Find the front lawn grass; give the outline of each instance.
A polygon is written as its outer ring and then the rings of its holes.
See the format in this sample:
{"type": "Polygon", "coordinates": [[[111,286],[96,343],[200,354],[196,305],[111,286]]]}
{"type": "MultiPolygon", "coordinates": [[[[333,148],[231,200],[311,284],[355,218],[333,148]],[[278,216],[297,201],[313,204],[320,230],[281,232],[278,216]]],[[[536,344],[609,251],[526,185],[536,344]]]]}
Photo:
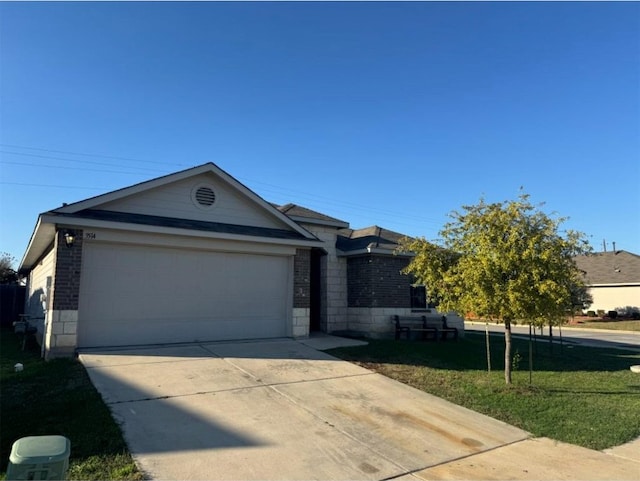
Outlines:
{"type": "Polygon", "coordinates": [[[535,347],[533,382],[529,385],[528,356],[528,340],[513,339],[514,364],[513,385],[507,386],[504,380],[504,339],[500,336],[491,336],[492,372],[487,373],[485,335],[467,332],[459,342],[432,342],[371,340],[367,346],[335,349],[327,352],[337,357],[356,363],[386,376],[468,408],[519,427],[539,437],[543,436],[593,449],[600,450],[625,443],[640,436],[640,375],[630,371],[630,365],[640,364],[640,352],[596,348],[560,346],[538,341],[535,347]]]}
{"type": "Polygon", "coordinates": [[[70,359],[60,359],[47,362],[41,360],[39,346],[27,343],[27,349],[22,351],[20,342],[11,328],[1,328],[0,333],[0,477],[5,478],[12,444],[23,436],[60,435],[68,437],[71,444],[70,464],[67,479],[98,480],[141,480],[145,478],[137,468],[130,455],[119,428],[112,418],[110,412],[93,386],[79,361],[70,359]],[[23,372],[15,372],[14,365],[19,362],[25,366],[23,372]]]}

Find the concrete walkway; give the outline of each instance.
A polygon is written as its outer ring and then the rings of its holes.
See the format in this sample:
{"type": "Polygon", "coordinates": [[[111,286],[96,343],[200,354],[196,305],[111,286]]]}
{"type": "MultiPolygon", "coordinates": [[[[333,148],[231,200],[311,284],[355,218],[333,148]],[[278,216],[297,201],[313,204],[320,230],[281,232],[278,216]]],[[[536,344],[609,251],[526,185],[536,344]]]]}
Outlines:
{"type": "Polygon", "coordinates": [[[352,341],[324,336],[301,341],[275,340],[257,342],[213,343],[83,352],[79,356],[93,382],[121,426],[130,449],[139,466],[154,479],[296,480],[319,479],[333,480],[438,479],[640,479],[640,460],[635,446],[610,455],[544,439],[533,439],[524,431],[417,390],[317,350],[348,344],[352,341]]]}

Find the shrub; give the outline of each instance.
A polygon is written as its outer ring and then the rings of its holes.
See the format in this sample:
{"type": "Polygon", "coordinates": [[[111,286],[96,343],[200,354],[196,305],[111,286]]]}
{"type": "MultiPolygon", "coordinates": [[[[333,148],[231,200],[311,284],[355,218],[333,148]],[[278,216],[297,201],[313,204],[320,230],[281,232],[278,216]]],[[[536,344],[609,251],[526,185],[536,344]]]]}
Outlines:
{"type": "Polygon", "coordinates": [[[616,307],[615,311],[619,312],[617,316],[635,320],[640,320],[640,308],[636,306],[623,306],[619,307],[616,307]]]}
{"type": "Polygon", "coordinates": [[[596,317],[596,312],[592,310],[588,310],[590,311],[587,311],[587,316],[590,317],[596,317]]]}
{"type": "Polygon", "coordinates": [[[616,319],[618,316],[618,312],[614,310],[612,311],[608,311],[607,316],[611,319],[616,319]]]}

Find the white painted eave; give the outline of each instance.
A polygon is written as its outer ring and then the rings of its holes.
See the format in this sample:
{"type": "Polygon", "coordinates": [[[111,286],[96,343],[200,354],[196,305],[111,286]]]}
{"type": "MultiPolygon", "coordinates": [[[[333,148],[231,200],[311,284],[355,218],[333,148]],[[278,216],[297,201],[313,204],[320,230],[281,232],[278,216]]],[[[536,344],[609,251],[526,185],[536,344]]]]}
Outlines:
{"type": "Polygon", "coordinates": [[[322,241],[315,239],[284,239],[261,236],[255,236],[187,229],[170,227],[119,222],[80,218],[66,217],[63,219],[54,215],[42,215],[42,221],[57,225],[61,228],[76,228],[85,230],[91,228],[109,229],[134,232],[153,233],[169,235],[176,235],[186,237],[232,240],[257,243],[303,247],[321,247],[325,245],[322,241]]]}
{"type": "Polygon", "coordinates": [[[38,218],[37,222],[24,255],[18,268],[18,272],[31,269],[33,265],[45,252],[54,240],[56,231],[55,224],[48,223],[44,218],[44,214],[41,214],[38,218]]]}
{"type": "Polygon", "coordinates": [[[316,238],[310,239],[282,239],[260,236],[253,236],[175,228],[159,226],[132,224],[121,222],[114,222],[80,218],[66,217],[62,218],[54,214],[40,214],[26,251],[20,264],[19,271],[29,271],[37,261],[45,252],[54,240],[57,229],[66,228],[87,229],[94,228],[109,229],[133,232],[152,233],[196,238],[228,240],[275,245],[310,248],[315,247],[324,248],[324,243],[316,238]]]}

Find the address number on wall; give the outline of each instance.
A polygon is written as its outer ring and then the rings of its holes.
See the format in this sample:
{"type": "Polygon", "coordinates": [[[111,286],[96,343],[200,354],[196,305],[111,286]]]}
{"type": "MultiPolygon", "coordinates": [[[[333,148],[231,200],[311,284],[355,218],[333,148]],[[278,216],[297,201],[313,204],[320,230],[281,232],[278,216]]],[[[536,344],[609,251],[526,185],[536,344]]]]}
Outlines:
{"type": "Polygon", "coordinates": [[[96,239],[96,234],[93,232],[86,232],[85,235],[85,239],[89,240],[93,240],[96,239]]]}

